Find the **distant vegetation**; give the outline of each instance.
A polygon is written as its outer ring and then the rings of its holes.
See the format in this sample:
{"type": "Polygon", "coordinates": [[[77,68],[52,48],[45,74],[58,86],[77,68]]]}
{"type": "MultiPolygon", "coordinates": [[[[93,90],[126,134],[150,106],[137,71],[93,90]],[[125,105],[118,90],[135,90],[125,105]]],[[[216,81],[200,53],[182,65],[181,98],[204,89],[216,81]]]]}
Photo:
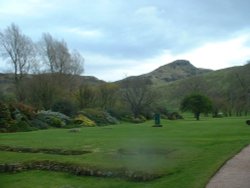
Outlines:
{"type": "Polygon", "coordinates": [[[12,66],[12,73],[6,74],[0,74],[0,86],[1,123],[2,132],[8,131],[31,130],[38,128],[45,128],[49,126],[63,127],[65,122],[59,117],[51,118],[47,117],[41,121],[41,113],[47,112],[46,116],[55,112],[68,116],[70,120],[65,124],[73,126],[74,122],[84,126],[105,125],[119,121],[127,121],[139,123],[153,118],[154,113],[161,113],[163,117],[170,119],[177,119],[181,118],[179,111],[181,105],[181,101],[186,97],[195,93],[210,98],[213,106],[209,112],[215,117],[236,115],[240,116],[249,114],[250,104],[250,63],[243,66],[216,71],[195,68],[189,61],[183,60],[178,60],[163,66],[150,73],[135,77],[131,77],[112,83],[107,83],[92,77],[86,77],[82,76],[84,59],[79,52],[70,50],[65,41],[56,39],[48,33],[43,34],[40,41],[34,42],[27,36],[23,34],[17,25],[12,24],[4,30],[0,32],[0,47],[2,58],[12,66]]]}
{"type": "Polygon", "coordinates": [[[190,111],[194,113],[194,117],[198,120],[200,119],[200,114],[202,113],[207,114],[212,111],[212,104],[211,100],[207,97],[199,94],[193,94],[184,98],[181,103],[181,107],[180,107],[182,111],[190,111]]]}

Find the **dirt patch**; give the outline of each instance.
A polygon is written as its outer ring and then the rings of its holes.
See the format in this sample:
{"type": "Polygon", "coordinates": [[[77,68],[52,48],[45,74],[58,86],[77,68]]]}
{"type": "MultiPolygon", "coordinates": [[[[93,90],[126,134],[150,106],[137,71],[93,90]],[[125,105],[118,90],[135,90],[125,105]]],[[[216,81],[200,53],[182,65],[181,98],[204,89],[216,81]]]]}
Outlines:
{"type": "Polygon", "coordinates": [[[1,146],[0,147],[0,151],[18,152],[25,153],[42,153],[49,154],[66,155],[80,155],[90,153],[92,153],[92,151],[82,150],[67,150],[55,148],[33,148],[19,147],[1,146]]]}
{"type": "Polygon", "coordinates": [[[0,172],[4,172],[15,173],[28,170],[45,170],[50,171],[65,172],[73,174],[79,176],[84,176],[105,177],[113,177],[123,178],[132,181],[136,181],[140,182],[145,181],[151,181],[155,179],[159,178],[163,175],[159,174],[154,174],[138,171],[132,171],[125,168],[113,169],[101,169],[96,167],[90,166],[86,166],[75,164],[69,163],[65,163],[53,161],[46,160],[44,161],[32,161],[23,163],[7,164],[0,164],[0,172]]]}

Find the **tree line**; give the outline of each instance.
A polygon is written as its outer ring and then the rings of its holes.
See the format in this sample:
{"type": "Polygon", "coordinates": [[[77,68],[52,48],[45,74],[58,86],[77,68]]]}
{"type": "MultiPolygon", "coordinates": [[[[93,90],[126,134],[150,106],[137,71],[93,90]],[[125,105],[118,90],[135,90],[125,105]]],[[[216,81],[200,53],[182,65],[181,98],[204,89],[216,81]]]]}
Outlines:
{"type": "MultiPolygon", "coordinates": [[[[84,71],[84,57],[76,50],[70,50],[64,40],[58,40],[48,33],[42,34],[41,39],[37,42],[33,42],[31,38],[22,33],[19,26],[12,24],[4,30],[0,32],[0,47],[1,57],[11,65],[13,74],[13,91],[6,94],[8,95],[15,94],[12,100],[30,105],[38,109],[51,110],[59,111],[71,116],[77,111],[86,108],[100,108],[108,112],[117,117],[126,117],[130,115],[135,119],[142,117],[146,117],[151,118],[153,112],[167,113],[166,107],[174,100],[174,112],[179,105],[182,110],[188,110],[185,100],[193,94],[198,94],[210,98],[211,102],[205,110],[197,105],[199,109],[191,109],[195,114],[198,120],[201,111],[206,113],[213,112],[213,116],[218,116],[218,112],[222,112],[226,115],[247,115],[249,111],[250,99],[250,88],[249,79],[250,64],[231,72],[224,76],[224,80],[209,80],[202,76],[194,77],[185,80],[162,88],[158,88],[152,87],[150,80],[141,78],[133,79],[125,79],[121,82],[113,83],[99,82],[101,83],[89,83],[84,77],[80,76],[84,71]]],[[[6,96],[1,88],[0,100],[6,99],[6,96]]]]}
{"type": "Polygon", "coordinates": [[[43,74],[52,77],[51,80],[56,80],[58,84],[63,82],[66,76],[72,75],[78,75],[83,73],[83,67],[84,59],[80,53],[76,50],[70,51],[67,44],[64,40],[58,40],[52,37],[52,35],[48,33],[43,34],[40,41],[36,43],[33,42],[31,38],[22,33],[19,27],[13,23],[4,30],[0,32],[0,45],[1,55],[3,59],[11,65],[14,75],[14,80],[15,90],[16,96],[18,101],[25,101],[24,94],[23,82],[28,74],[36,74],[34,75],[43,74]]]}
{"type": "Polygon", "coordinates": [[[31,38],[22,33],[19,27],[13,23],[4,30],[0,32],[0,46],[1,56],[5,61],[11,65],[13,72],[13,77],[15,100],[22,103],[29,104],[38,109],[45,109],[60,110],[70,115],[77,109],[90,108],[100,108],[109,111],[114,114],[119,116],[130,111],[132,115],[136,118],[148,109],[149,109],[155,98],[148,84],[144,79],[134,82],[126,81],[121,84],[111,83],[90,84],[80,76],[84,71],[84,59],[80,53],[76,50],[70,50],[64,40],[58,40],[48,33],[44,33],[39,41],[35,43],[31,38]]]}

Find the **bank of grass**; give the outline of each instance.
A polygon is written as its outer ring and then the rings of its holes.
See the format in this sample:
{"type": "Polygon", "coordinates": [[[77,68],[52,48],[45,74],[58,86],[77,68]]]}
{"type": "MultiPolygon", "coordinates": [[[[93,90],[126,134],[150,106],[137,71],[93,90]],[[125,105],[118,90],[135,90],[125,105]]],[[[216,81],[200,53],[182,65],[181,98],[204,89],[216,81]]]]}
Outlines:
{"type": "Polygon", "coordinates": [[[39,160],[47,160],[93,166],[100,169],[121,168],[125,168],[130,170],[161,174],[163,177],[147,182],[137,182],[129,181],[123,178],[114,178],[80,177],[66,173],[42,171],[32,171],[20,172],[15,174],[9,173],[0,173],[0,187],[90,187],[145,187],[200,188],[204,187],[209,179],[224,162],[238,152],[245,146],[250,144],[250,127],[245,124],[247,117],[236,117],[215,119],[207,117],[202,117],[200,121],[196,121],[191,117],[187,117],[183,120],[175,121],[162,121],[163,128],[152,128],[153,122],[151,121],[141,124],[135,124],[123,123],[111,126],[82,128],[80,132],[72,133],[65,129],[52,129],[32,132],[0,134],[0,144],[8,146],[19,147],[42,148],[59,148],[67,150],[89,150],[93,152],[81,155],[65,156],[52,154],[38,153],[23,153],[0,151],[0,163],[16,163],[39,160]]]}

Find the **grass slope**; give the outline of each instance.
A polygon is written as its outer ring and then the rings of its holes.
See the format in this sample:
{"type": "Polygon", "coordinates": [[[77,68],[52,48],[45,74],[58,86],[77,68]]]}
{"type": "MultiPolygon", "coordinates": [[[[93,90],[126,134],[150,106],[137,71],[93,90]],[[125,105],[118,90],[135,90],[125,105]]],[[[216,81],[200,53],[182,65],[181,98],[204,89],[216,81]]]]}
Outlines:
{"type": "Polygon", "coordinates": [[[195,121],[190,118],[179,121],[162,121],[163,128],[152,128],[153,121],[137,125],[125,123],[118,125],[103,127],[83,128],[79,133],[71,133],[64,129],[54,129],[31,132],[20,133],[0,134],[0,144],[6,146],[36,148],[61,148],[67,150],[89,150],[93,152],[81,155],[60,155],[41,153],[21,153],[4,151],[0,151],[0,163],[15,163],[36,160],[48,160],[94,166],[101,169],[106,168],[127,168],[127,169],[153,173],[159,173],[163,175],[161,178],[147,182],[137,182],[129,181],[125,179],[115,178],[80,177],[66,173],[42,171],[27,171],[13,174],[11,173],[0,173],[0,187],[26,187],[123,187],[145,187],[198,188],[204,187],[209,179],[224,162],[238,152],[245,146],[250,143],[250,127],[245,124],[246,117],[240,118],[229,118],[215,119],[203,117],[201,121],[195,121]]]}

